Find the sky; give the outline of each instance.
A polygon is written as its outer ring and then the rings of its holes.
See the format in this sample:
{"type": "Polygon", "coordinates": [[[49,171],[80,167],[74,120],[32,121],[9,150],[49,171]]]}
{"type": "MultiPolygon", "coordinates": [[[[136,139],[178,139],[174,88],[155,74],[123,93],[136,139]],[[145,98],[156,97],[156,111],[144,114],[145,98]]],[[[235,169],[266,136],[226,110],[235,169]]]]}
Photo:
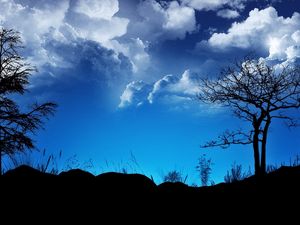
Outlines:
{"type": "MultiPolygon", "coordinates": [[[[188,183],[200,184],[200,179],[195,168],[199,157],[204,154],[214,162],[211,179],[219,183],[233,163],[242,164],[246,171],[250,166],[253,172],[253,156],[251,146],[233,146],[227,149],[201,149],[200,145],[215,138],[226,129],[246,128],[250,125],[233,117],[229,108],[224,108],[219,105],[205,105],[197,100],[196,96],[199,91],[198,80],[202,77],[216,77],[223,67],[251,52],[273,64],[296,62],[300,57],[300,2],[296,0],[178,0],[170,1],[142,0],[0,0],[0,26],[15,29],[19,31],[26,47],[22,53],[31,64],[36,66],[39,70],[31,76],[29,88],[30,92],[21,97],[16,97],[23,107],[33,101],[41,102],[54,101],[59,105],[56,113],[34,137],[37,148],[56,154],[61,150],[66,160],[75,155],[81,164],[91,159],[94,165],[93,172],[98,173],[125,167],[131,172],[138,172],[153,177],[157,183],[161,182],[163,174],[175,169],[188,175],[188,183]]],[[[278,164],[286,162],[300,152],[300,128],[289,129],[279,121],[273,121],[270,132],[267,160],[269,164],[278,164]]]]}

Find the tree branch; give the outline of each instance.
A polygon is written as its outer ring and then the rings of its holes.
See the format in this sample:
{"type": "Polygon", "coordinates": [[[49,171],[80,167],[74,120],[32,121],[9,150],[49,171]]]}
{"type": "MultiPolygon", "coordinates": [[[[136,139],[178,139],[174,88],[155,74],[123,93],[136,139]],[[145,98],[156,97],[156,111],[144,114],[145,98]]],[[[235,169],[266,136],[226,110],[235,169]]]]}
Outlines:
{"type": "Polygon", "coordinates": [[[246,133],[240,130],[234,131],[232,131],[226,130],[224,133],[218,136],[217,140],[210,141],[205,144],[201,146],[201,148],[220,147],[224,149],[229,147],[231,145],[241,144],[244,145],[250,144],[254,141],[252,141],[253,131],[251,131],[248,133],[246,133]]]}

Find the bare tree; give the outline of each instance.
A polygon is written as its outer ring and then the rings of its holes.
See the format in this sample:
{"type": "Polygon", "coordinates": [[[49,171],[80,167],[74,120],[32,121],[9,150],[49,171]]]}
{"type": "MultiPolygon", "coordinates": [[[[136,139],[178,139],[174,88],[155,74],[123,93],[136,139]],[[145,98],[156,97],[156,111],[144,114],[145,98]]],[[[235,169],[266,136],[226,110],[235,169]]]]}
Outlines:
{"type": "Polygon", "coordinates": [[[41,104],[34,103],[31,107],[28,112],[21,112],[19,105],[12,99],[12,94],[19,94],[23,95],[26,91],[26,87],[29,83],[29,77],[35,70],[35,68],[26,62],[24,58],[19,55],[19,50],[23,48],[21,39],[19,34],[17,31],[10,29],[6,29],[0,28],[0,149],[1,153],[0,160],[0,170],[2,173],[2,156],[7,155],[11,156],[17,152],[22,152],[26,149],[30,149],[34,148],[33,140],[29,135],[34,133],[38,128],[42,128],[43,122],[43,118],[48,118],[48,116],[54,113],[56,107],[56,103],[49,102],[41,104]]]}
{"type": "Polygon", "coordinates": [[[241,130],[231,131],[226,131],[215,140],[208,142],[201,147],[205,148],[218,146],[226,148],[233,144],[252,144],[254,155],[255,175],[265,174],[266,170],[266,147],[270,124],[275,119],[281,119],[286,121],[289,126],[296,126],[296,118],[292,117],[289,111],[300,107],[300,66],[290,65],[277,67],[268,65],[262,60],[258,60],[248,57],[242,61],[238,62],[222,71],[220,76],[216,79],[204,79],[200,80],[201,92],[198,97],[202,102],[209,103],[216,103],[221,104],[226,107],[230,107],[236,117],[250,123],[252,128],[246,132],[241,130]]]}

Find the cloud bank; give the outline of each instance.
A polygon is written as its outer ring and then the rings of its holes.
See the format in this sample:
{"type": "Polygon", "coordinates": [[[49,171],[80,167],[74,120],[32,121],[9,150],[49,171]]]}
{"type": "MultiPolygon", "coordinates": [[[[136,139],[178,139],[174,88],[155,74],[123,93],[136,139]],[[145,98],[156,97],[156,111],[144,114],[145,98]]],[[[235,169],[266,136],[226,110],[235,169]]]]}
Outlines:
{"type": "Polygon", "coordinates": [[[129,33],[132,35],[137,36],[146,41],[156,42],[165,40],[184,39],[187,33],[191,33],[197,30],[195,11],[194,9],[188,6],[180,4],[178,1],[163,2],[159,2],[154,0],[146,0],[140,2],[137,6],[137,12],[140,19],[133,21],[129,26],[129,33]]]}
{"type": "Polygon", "coordinates": [[[279,15],[274,7],[269,7],[261,10],[255,8],[249,12],[248,18],[241,22],[234,22],[226,32],[222,33],[213,33],[207,41],[202,41],[197,45],[199,49],[207,47],[213,50],[229,51],[234,48],[254,50],[259,51],[262,49],[268,52],[268,58],[281,60],[286,59],[290,59],[295,57],[299,57],[299,45],[300,23],[300,14],[296,12],[290,17],[285,18],[279,15]]]}
{"type": "Polygon", "coordinates": [[[130,21],[126,18],[120,17],[116,15],[119,10],[119,4],[118,0],[105,0],[101,1],[93,0],[76,0],[72,1],[66,0],[52,0],[50,5],[48,1],[14,0],[0,0],[0,26],[4,27],[13,28],[20,32],[27,48],[27,55],[34,64],[41,68],[46,64],[55,67],[61,67],[72,66],[65,62],[63,56],[53,55],[51,50],[47,48],[49,42],[53,41],[66,44],[72,46],[80,40],[85,41],[85,40],[97,42],[103,48],[114,51],[116,59],[120,53],[129,58],[132,65],[133,72],[137,72],[142,68],[147,68],[151,59],[146,51],[147,46],[143,41],[137,38],[121,43],[118,39],[126,34],[128,25],[130,21]]]}
{"type": "Polygon", "coordinates": [[[158,103],[170,104],[185,103],[190,102],[196,98],[197,93],[199,93],[199,89],[198,85],[199,75],[198,75],[187,70],[179,77],[172,75],[167,75],[162,77],[162,78],[151,84],[147,84],[142,81],[134,81],[128,84],[120,97],[120,101],[119,108],[122,108],[130,106],[139,106],[145,103],[151,104],[158,103]]]}
{"type": "Polygon", "coordinates": [[[182,3],[200,11],[203,10],[209,11],[207,10],[212,10],[214,11],[224,7],[228,7],[233,9],[237,9],[241,10],[244,9],[246,1],[248,0],[181,0],[182,3]]]}
{"type": "Polygon", "coordinates": [[[29,0],[0,0],[0,26],[16,29],[20,31],[26,46],[26,56],[32,64],[37,65],[39,70],[39,75],[44,75],[43,79],[35,79],[38,83],[53,81],[53,77],[61,76],[72,77],[68,74],[76,74],[79,79],[86,79],[98,83],[104,84],[115,92],[116,98],[120,97],[119,108],[123,108],[145,104],[168,103],[183,103],[191,102],[197,93],[197,76],[187,70],[181,76],[167,75],[157,79],[157,74],[176,73],[177,67],[181,71],[185,68],[191,68],[202,73],[213,73],[216,68],[215,64],[224,62],[224,56],[237,56],[239,52],[258,51],[259,56],[263,56],[267,60],[274,62],[288,60],[292,61],[300,57],[300,14],[296,12],[290,17],[279,16],[277,10],[272,7],[251,10],[247,16],[243,12],[248,1],[244,0],[181,0],[163,1],[151,0],[135,1],[127,0],[130,4],[131,15],[122,13],[121,5],[126,5],[124,1],[112,0],[43,0],[39,1],[29,0]],[[200,20],[195,16],[201,13],[212,13],[206,11],[213,11],[218,16],[226,19],[245,18],[241,21],[232,23],[229,27],[230,21],[216,18],[217,23],[223,20],[225,31],[220,27],[208,28],[207,33],[200,29],[200,25],[209,22],[200,20]],[[201,53],[197,55],[190,54],[194,47],[196,52],[201,53]],[[198,69],[194,64],[198,60],[199,56],[198,69]],[[204,36],[206,40],[198,40],[204,36]],[[154,82],[149,84],[145,80],[154,82]]]}

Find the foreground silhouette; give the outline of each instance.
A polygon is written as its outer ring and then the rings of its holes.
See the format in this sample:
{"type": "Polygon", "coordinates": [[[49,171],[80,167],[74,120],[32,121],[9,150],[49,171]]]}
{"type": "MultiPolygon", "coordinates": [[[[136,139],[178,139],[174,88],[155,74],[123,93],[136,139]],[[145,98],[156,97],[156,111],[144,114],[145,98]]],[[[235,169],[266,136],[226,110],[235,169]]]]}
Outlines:
{"type": "Polygon", "coordinates": [[[285,195],[300,194],[300,166],[292,167],[283,166],[277,170],[271,172],[263,177],[259,178],[252,176],[241,181],[230,183],[221,183],[213,186],[201,187],[191,187],[180,182],[165,182],[157,186],[152,180],[145,176],[140,174],[129,174],[110,172],[94,176],[93,174],[79,169],[74,169],[55,175],[49,173],[45,173],[28,166],[23,165],[19,167],[8,171],[1,177],[2,188],[7,188],[8,192],[14,187],[19,187],[14,184],[19,183],[24,188],[28,188],[29,192],[33,186],[36,190],[39,187],[46,191],[50,189],[53,193],[56,191],[67,194],[71,190],[76,190],[78,195],[89,195],[98,196],[110,193],[119,194],[147,194],[151,193],[162,194],[184,194],[191,195],[196,198],[204,198],[219,196],[231,196],[235,197],[251,195],[253,193],[257,193],[269,196],[275,194],[285,195]],[[89,189],[88,193],[83,192],[89,189]]]}
{"type": "Polygon", "coordinates": [[[150,179],[144,175],[136,174],[106,173],[95,176],[87,172],[78,169],[65,172],[55,175],[44,173],[27,166],[22,166],[11,170],[0,176],[2,199],[1,203],[5,206],[2,215],[17,215],[17,212],[26,212],[26,216],[32,213],[43,215],[47,220],[60,215],[69,221],[76,220],[80,218],[84,220],[109,221],[103,224],[114,224],[113,222],[135,221],[139,224],[162,224],[158,221],[166,220],[168,223],[181,221],[185,224],[189,224],[187,220],[204,222],[205,221],[218,220],[232,222],[233,219],[244,224],[245,220],[250,221],[260,217],[271,219],[275,216],[281,216],[284,220],[297,218],[299,197],[300,189],[300,167],[283,167],[266,175],[263,180],[257,180],[254,176],[234,183],[223,183],[207,187],[190,187],[180,182],[175,183],[167,182],[157,185],[150,179]],[[242,220],[236,218],[243,218],[242,220]]]}

